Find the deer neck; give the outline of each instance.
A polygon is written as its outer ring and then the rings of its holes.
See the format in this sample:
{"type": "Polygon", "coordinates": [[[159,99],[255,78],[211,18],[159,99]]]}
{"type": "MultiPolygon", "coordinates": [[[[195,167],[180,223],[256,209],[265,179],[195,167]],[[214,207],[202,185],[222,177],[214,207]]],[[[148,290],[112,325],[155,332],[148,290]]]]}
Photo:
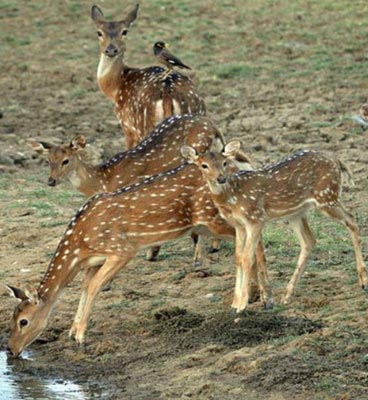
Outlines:
{"type": "Polygon", "coordinates": [[[71,173],[69,174],[68,178],[72,185],[84,194],[88,196],[104,191],[100,179],[98,168],[90,165],[83,160],[79,154],[75,157],[75,167],[71,173]]]}
{"type": "Polygon", "coordinates": [[[222,197],[226,198],[229,194],[231,191],[229,183],[227,182],[224,184],[219,184],[218,182],[210,180],[207,180],[207,181],[211,194],[217,197],[222,198],[222,197]]]}
{"type": "Polygon", "coordinates": [[[39,286],[38,291],[41,300],[48,306],[52,307],[63,290],[71,280],[73,280],[75,276],[79,271],[80,267],[79,258],[77,251],[69,250],[68,245],[68,232],[72,232],[69,225],[68,230],[60,243],[52,260],[39,286]]]}
{"type": "Polygon", "coordinates": [[[122,54],[115,57],[109,57],[101,53],[97,73],[97,80],[100,88],[105,95],[109,98],[114,101],[118,92],[124,67],[123,58],[122,54]]]}
{"type": "Polygon", "coordinates": [[[213,200],[217,206],[226,205],[231,204],[236,193],[237,185],[235,179],[231,176],[229,176],[226,183],[220,185],[217,181],[207,180],[208,186],[213,200]]]}

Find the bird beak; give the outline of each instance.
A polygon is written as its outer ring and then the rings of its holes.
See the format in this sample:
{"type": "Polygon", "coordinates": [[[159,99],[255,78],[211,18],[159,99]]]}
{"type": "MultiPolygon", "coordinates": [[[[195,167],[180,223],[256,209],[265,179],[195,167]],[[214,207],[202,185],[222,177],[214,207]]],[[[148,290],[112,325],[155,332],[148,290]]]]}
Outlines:
{"type": "Polygon", "coordinates": [[[167,43],[165,43],[165,47],[168,48],[171,46],[167,43]]]}

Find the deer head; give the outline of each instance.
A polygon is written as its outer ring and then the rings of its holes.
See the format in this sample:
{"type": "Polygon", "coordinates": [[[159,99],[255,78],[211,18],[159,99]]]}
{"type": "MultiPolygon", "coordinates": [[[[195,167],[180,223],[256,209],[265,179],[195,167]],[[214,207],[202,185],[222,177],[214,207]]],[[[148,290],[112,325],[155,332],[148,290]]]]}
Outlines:
{"type": "Polygon", "coordinates": [[[86,139],[83,135],[75,136],[70,143],[65,145],[53,145],[49,143],[32,139],[28,141],[32,148],[39,153],[47,153],[50,170],[50,175],[48,179],[48,186],[55,186],[65,177],[72,173],[75,169],[76,157],[77,153],[84,149],[86,145],[86,139]]]}
{"type": "Polygon", "coordinates": [[[227,182],[227,175],[238,172],[239,168],[239,162],[243,163],[244,166],[249,165],[249,169],[251,169],[248,159],[244,160],[244,154],[240,151],[241,143],[238,139],[234,139],[226,144],[220,152],[209,151],[200,155],[194,147],[186,146],[182,146],[181,151],[183,158],[189,163],[196,164],[209,184],[212,192],[217,194],[221,193],[224,188],[223,187],[227,182]]]}
{"type": "Polygon", "coordinates": [[[48,316],[50,311],[50,307],[46,305],[40,297],[36,289],[22,291],[24,290],[21,289],[6,285],[12,295],[20,301],[14,312],[10,322],[11,334],[8,343],[8,351],[12,356],[16,357],[42,333],[46,326],[48,316]]]}
{"type": "Polygon", "coordinates": [[[91,17],[96,26],[100,45],[100,53],[110,58],[113,58],[119,55],[123,55],[126,49],[125,42],[125,38],[131,25],[138,15],[139,4],[136,4],[127,14],[125,19],[118,21],[106,21],[102,11],[98,6],[94,5],[91,10],[91,17]]]}

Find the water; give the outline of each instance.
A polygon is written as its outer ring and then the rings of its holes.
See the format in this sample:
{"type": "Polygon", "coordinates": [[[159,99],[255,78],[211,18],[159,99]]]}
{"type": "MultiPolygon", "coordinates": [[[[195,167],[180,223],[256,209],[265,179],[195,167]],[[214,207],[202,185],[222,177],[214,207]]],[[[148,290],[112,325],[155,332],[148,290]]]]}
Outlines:
{"type": "Polygon", "coordinates": [[[87,396],[82,387],[69,381],[57,381],[43,378],[32,375],[23,374],[16,374],[14,366],[19,362],[23,362],[32,363],[30,352],[25,351],[22,355],[22,359],[16,359],[8,358],[6,352],[2,351],[0,354],[0,399],[3,400],[86,400],[87,396]]]}

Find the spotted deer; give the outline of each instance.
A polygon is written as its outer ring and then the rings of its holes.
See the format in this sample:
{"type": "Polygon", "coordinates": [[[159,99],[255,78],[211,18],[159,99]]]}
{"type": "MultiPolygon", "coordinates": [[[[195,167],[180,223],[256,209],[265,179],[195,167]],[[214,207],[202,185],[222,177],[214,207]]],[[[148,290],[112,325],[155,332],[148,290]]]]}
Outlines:
{"type": "MultiPolygon", "coordinates": [[[[119,153],[103,164],[97,165],[90,165],[83,159],[83,151],[86,145],[86,138],[81,135],[76,136],[69,144],[55,145],[45,142],[37,141],[33,139],[29,142],[34,149],[39,152],[47,152],[50,171],[48,183],[51,187],[58,184],[64,179],[69,179],[74,186],[83,193],[88,196],[103,192],[109,192],[133,183],[144,178],[175,167],[181,164],[183,160],[180,151],[181,146],[185,144],[191,145],[202,152],[212,146],[223,148],[224,140],[222,135],[208,118],[200,115],[179,115],[169,117],[160,124],[139,144],[133,149],[119,153]]],[[[195,245],[194,265],[199,266],[201,262],[201,248],[197,235],[193,234],[195,245]]],[[[249,160],[244,153],[239,152],[236,157],[239,167],[249,164],[249,160]]],[[[159,250],[159,246],[148,251],[147,259],[151,261],[156,260],[159,250]]],[[[216,239],[212,244],[211,252],[217,251],[220,245],[216,239]]]]}
{"type": "Polygon", "coordinates": [[[174,114],[198,114],[205,115],[206,111],[204,103],[198,94],[190,78],[176,72],[171,73],[166,79],[162,80],[163,68],[157,66],[142,68],[132,68],[127,66],[124,61],[124,56],[126,48],[126,36],[131,25],[137,16],[139,5],[137,4],[127,15],[125,19],[118,21],[106,21],[101,9],[96,6],[92,7],[91,16],[96,26],[100,47],[100,59],[97,74],[98,85],[103,93],[115,103],[115,113],[125,133],[126,146],[129,150],[136,145],[164,119],[174,114]]]}
{"type": "MultiPolygon", "coordinates": [[[[213,235],[223,238],[234,238],[234,229],[221,218],[212,200],[206,183],[195,166],[183,164],[176,168],[109,193],[98,194],[88,200],[71,220],[60,242],[45,274],[37,289],[26,291],[9,286],[12,294],[20,300],[11,319],[11,332],[8,344],[9,352],[16,357],[40,335],[46,326],[51,311],[61,293],[80,271],[84,270],[85,274],[79,306],[70,331],[78,343],[83,343],[89,317],[95,297],[102,287],[118,273],[137,253],[141,249],[157,245],[176,239],[193,230],[201,233],[209,231],[213,235]]],[[[262,272],[266,270],[262,246],[257,247],[257,263],[252,269],[256,280],[258,275],[262,299],[268,302],[269,286],[262,272]]]]}
{"type": "Polygon", "coordinates": [[[214,202],[223,218],[236,229],[236,253],[241,258],[240,285],[237,290],[239,300],[238,311],[247,306],[247,283],[249,279],[249,271],[254,259],[256,246],[259,242],[264,225],[271,220],[286,218],[299,238],[301,249],[296,268],[290,281],[283,299],[283,303],[288,303],[300,278],[308,258],[315,244],[315,239],[307,220],[307,212],[311,209],[318,209],[324,214],[345,224],[351,236],[355,252],[359,282],[364,290],[367,285],[366,270],[361,251],[358,228],[353,216],[345,210],[340,198],[342,171],[352,175],[344,163],[315,151],[301,151],[279,162],[258,170],[230,173],[227,169],[228,157],[235,153],[240,146],[239,140],[233,140],[226,145],[223,154],[208,151],[204,154],[199,154],[196,149],[183,145],[182,152],[184,158],[198,166],[207,182],[214,202]]]}

